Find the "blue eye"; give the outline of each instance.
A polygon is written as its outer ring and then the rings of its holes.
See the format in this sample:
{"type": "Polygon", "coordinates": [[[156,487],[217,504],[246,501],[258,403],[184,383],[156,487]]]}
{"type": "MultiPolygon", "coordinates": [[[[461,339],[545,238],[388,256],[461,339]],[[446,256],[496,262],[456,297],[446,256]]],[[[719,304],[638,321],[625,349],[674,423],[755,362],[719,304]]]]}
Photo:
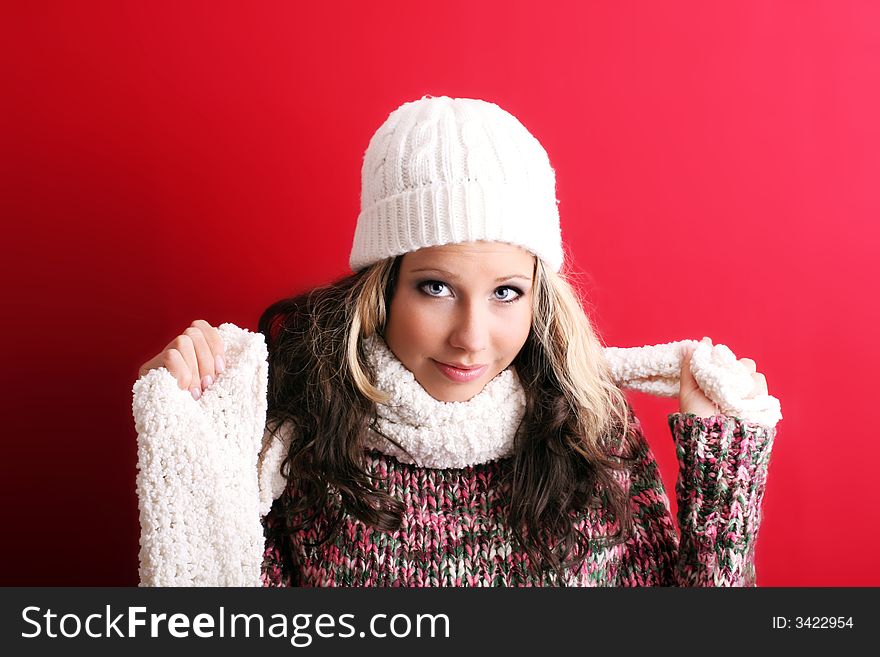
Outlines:
{"type": "MultiPolygon", "coordinates": [[[[446,287],[445,283],[438,281],[426,281],[419,284],[419,288],[424,290],[427,286],[437,286],[446,287]]],[[[427,296],[439,296],[429,292],[427,296]]]]}
{"type": "Polygon", "coordinates": [[[496,289],[496,292],[500,290],[511,290],[517,293],[516,297],[500,300],[505,303],[512,303],[520,299],[522,295],[522,291],[517,288],[509,286],[505,286],[496,289]]]}

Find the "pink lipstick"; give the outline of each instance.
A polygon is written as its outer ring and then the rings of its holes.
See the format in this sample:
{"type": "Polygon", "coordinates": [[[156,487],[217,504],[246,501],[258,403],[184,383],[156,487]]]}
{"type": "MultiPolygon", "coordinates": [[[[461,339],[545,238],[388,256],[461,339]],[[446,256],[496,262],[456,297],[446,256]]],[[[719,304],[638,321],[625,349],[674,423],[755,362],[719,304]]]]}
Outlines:
{"type": "Polygon", "coordinates": [[[472,381],[482,376],[489,365],[477,365],[467,369],[453,366],[438,361],[434,361],[440,371],[448,378],[453,381],[462,383],[472,381]]]}

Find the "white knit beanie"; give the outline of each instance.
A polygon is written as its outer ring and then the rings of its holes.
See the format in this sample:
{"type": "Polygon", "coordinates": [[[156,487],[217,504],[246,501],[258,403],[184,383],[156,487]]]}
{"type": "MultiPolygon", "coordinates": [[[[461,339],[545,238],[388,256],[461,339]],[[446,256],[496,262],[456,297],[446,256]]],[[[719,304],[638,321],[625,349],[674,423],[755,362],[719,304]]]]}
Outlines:
{"type": "Polygon", "coordinates": [[[545,149],[517,118],[493,103],[477,99],[424,96],[396,108],[373,135],[364,156],[362,172],[361,209],[357,221],[349,263],[353,272],[380,260],[430,246],[484,240],[515,244],[539,256],[555,273],[561,270],[563,255],[555,175],[545,149]]]}

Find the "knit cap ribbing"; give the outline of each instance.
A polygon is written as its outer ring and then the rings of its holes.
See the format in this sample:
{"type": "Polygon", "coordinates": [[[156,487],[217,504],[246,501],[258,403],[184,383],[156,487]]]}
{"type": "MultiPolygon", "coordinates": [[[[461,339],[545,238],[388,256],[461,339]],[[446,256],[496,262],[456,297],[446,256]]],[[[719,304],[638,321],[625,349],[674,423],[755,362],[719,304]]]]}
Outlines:
{"type": "Polygon", "coordinates": [[[349,263],[353,272],[385,258],[431,246],[483,240],[515,244],[541,257],[554,272],[562,267],[563,255],[555,175],[545,149],[517,118],[493,103],[478,99],[423,96],[420,100],[408,102],[393,111],[371,138],[363,160],[361,202],[349,263]]]}

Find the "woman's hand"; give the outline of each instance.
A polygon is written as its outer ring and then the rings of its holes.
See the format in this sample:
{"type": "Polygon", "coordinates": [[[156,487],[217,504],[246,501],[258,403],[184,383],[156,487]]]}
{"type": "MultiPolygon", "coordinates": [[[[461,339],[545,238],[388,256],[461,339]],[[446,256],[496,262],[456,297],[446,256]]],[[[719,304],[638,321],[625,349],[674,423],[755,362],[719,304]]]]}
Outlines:
{"type": "MultiPolygon", "coordinates": [[[[722,413],[713,401],[707,397],[699,387],[690,369],[690,360],[695,348],[690,346],[685,349],[683,356],[680,374],[680,385],[679,404],[681,413],[690,413],[706,418],[722,413]]],[[[754,385],[750,397],[765,394],[769,394],[765,376],[757,371],[755,361],[748,358],[739,358],[738,361],[742,363],[750,370],[754,385]]],[[[711,346],[712,342],[710,338],[704,338],[711,346]]]]}
{"type": "Polygon", "coordinates": [[[181,389],[189,389],[194,399],[198,400],[203,392],[212,385],[225,366],[225,348],[217,329],[204,320],[195,320],[184,332],[169,343],[164,350],[139,368],[138,379],[152,369],[164,367],[175,377],[181,389]]]}

